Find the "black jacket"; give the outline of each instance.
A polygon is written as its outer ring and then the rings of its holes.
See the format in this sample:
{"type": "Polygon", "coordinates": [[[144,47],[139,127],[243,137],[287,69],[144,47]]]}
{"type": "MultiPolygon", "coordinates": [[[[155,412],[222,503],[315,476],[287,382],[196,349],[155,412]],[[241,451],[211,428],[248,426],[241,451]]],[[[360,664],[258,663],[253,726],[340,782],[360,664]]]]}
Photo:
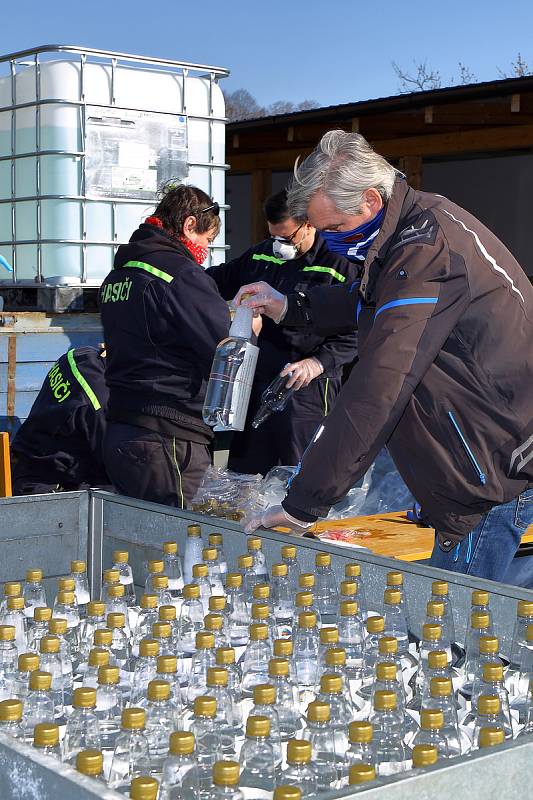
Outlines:
{"type": "Polygon", "coordinates": [[[90,347],[80,347],[63,354],[49,371],[28,416],[14,438],[11,449],[24,464],[24,468],[47,483],[104,485],[108,483],[103,465],[102,445],[106,422],[105,415],[108,399],[108,391],[104,380],[105,360],[97,349],[90,347]]]}
{"type": "MultiPolygon", "coordinates": [[[[285,294],[299,290],[305,291],[315,286],[351,285],[359,279],[360,267],[329,251],[323,239],[317,233],[313,246],[302,257],[287,261],[274,257],[272,250],[272,240],[268,239],[248,250],[238,258],[224,264],[212,267],[206,271],[216,282],[220,292],[226,300],[232,299],[242,285],[263,280],[285,294]]],[[[270,382],[287,363],[314,356],[323,364],[325,377],[340,377],[343,365],[353,362],[357,353],[357,337],[354,331],[340,335],[336,334],[325,337],[312,331],[275,325],[268,317],[263,317],[262,329],[258,337],[259,353],[256,375],[259,380],[270,382]]]]}
{"type": "Polygon", "coordinates": [[[107,360],[106,379],[110,394],[108,420],[138,425],[200,443],[210,441],[212,430],[202,422],[202,407],[216,345],[228,334],[230,319],[227,305],[221,297],[214,282],[193,259],[185,247],[155,226],[143,224],[133,234],[128,244],[120,246],[115,257],[114,268],[105,279],[98,295],[108,356],[107,360]]]}
{"type": "Polygon", "coordinates": [[[290,297],[286,323],[310,325],[321,335],[353,328],[357,318],[359,326],[359,360],[326,421],[303,459],[300,473],[294,478],[283,507],[303,521],[326,515],[329,509],[363,475],[385,443],[401,475],[436,530],[445,549],[464,538],[493,506],[511,501],[533,483],[533,287],[517,262],[497,237],[469,213],[441,196],[415,191],[399,179],[387,206],[382,228],[367,256],[359,294],[340,289],[318,290],[290,297]]]}

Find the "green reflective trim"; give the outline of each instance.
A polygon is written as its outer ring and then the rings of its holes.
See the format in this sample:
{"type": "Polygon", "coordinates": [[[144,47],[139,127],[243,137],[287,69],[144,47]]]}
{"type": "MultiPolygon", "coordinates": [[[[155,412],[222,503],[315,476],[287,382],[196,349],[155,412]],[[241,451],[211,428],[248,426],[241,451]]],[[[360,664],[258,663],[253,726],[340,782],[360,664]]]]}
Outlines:
{"type": "Polygon", "coordinates": [[[173,280],[173,276],[151,265],[144,262],[138,261],[130,261],[123,265],[124,267],[137,268],[141,269],[155,276],[160,278],[166,282],[170,284],[173,280]]]}
{"type": "Polygon", "coordinates": [[[329,274],[340,282],[344,283],[347,277],[338,272],[334,269],[329,267],[315,265],[313,266],[308,266],[303,269],[304,272],[311,272],[311,271],[324,273],[329,274]]]}
{"type": "Polygon", "coordinates": [[[282,264],[286,263],[285,260],[277,258],[278,257],[271,256],[264,254],[254,253],[252,256],[252,260],[259,261],[263,261],[272,262],[278,264],[282,264]]]}
{"type": "Polygon", "coordinates": [[[78,382],[84,391],[91,403],[95,411],[100,410],[101,406],[99,401],[96,395],[86,380],[77,367],[74,356],[74,349],[68,351],[67,355],[67,359],[74,377],[78,382]]]}
{"type": "Polygon", "coordinates": [[[326,378],[325,390],[324,399],[324,416],[327,416],[329,411],[328,403],[329,385],[329,378],[326,378]]]}

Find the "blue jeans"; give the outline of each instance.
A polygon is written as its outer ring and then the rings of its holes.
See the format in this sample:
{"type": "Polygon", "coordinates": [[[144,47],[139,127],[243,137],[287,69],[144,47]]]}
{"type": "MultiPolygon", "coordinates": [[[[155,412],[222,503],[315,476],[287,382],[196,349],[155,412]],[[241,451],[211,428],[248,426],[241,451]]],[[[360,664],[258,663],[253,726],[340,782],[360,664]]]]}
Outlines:
{"type": "MultiPolygon", "coordinates": [[[[520,543],[522,535],[533,522],[533,489],[529,489],[512,501],[493,507],[461,543],[448,552],[443,551],[436,540],[429,564],[439,568],[471,575],[495,581],[504,581],[520,543]]],[[[520,580],[521,585],[527,585],[533,582],[533,561],[532,559],[531,580],[520,580]]]]}

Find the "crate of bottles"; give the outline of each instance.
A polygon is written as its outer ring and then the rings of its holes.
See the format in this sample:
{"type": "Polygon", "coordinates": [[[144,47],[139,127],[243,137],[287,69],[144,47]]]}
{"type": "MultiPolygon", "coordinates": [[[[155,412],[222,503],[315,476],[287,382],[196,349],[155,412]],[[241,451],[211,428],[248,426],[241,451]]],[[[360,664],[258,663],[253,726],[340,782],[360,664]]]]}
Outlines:
{"type": "Polygon", "coordinates": [[[69,798],[130,796],[143,800],[262,800],[299,800],[303,797],[346,797],[362,793],[368,798],[447,797],[464,789],[473,798],[528,796],[527,766],[532,756],[533,592],[373,556],[369,553],[268,531],[247,538],[237,524],[93,491],[88,497],[87,562],[94,579],[91,585],[76,558],[70,569],[42,592],[31,571],[40,569],[31,552],[24,556],[28,580],[6,582],[0,610],[0,789],[6,798],[14,784],[7,765],[17,763],[17,776],[40,781],[40,798],[56,797],[58,781],[73,782],[69,798]]]}

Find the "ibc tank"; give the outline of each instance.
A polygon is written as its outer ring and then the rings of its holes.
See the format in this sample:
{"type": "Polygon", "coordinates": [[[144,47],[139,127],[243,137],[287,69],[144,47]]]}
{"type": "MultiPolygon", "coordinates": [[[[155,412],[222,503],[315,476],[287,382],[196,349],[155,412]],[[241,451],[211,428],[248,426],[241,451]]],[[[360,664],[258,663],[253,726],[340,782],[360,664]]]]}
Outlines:
{"type": "Polygon", "coordinates": [[[169,178],[197,185],[221,204],[222,230],[210,251],[209,263],[224,261],[225,106],[218,80],[229,72],[219,68],[68,46],[46,46],[0,57],[0,285],[98,286],[112,266],[114,251],[153,209],[157,188],[169,178]]]}

